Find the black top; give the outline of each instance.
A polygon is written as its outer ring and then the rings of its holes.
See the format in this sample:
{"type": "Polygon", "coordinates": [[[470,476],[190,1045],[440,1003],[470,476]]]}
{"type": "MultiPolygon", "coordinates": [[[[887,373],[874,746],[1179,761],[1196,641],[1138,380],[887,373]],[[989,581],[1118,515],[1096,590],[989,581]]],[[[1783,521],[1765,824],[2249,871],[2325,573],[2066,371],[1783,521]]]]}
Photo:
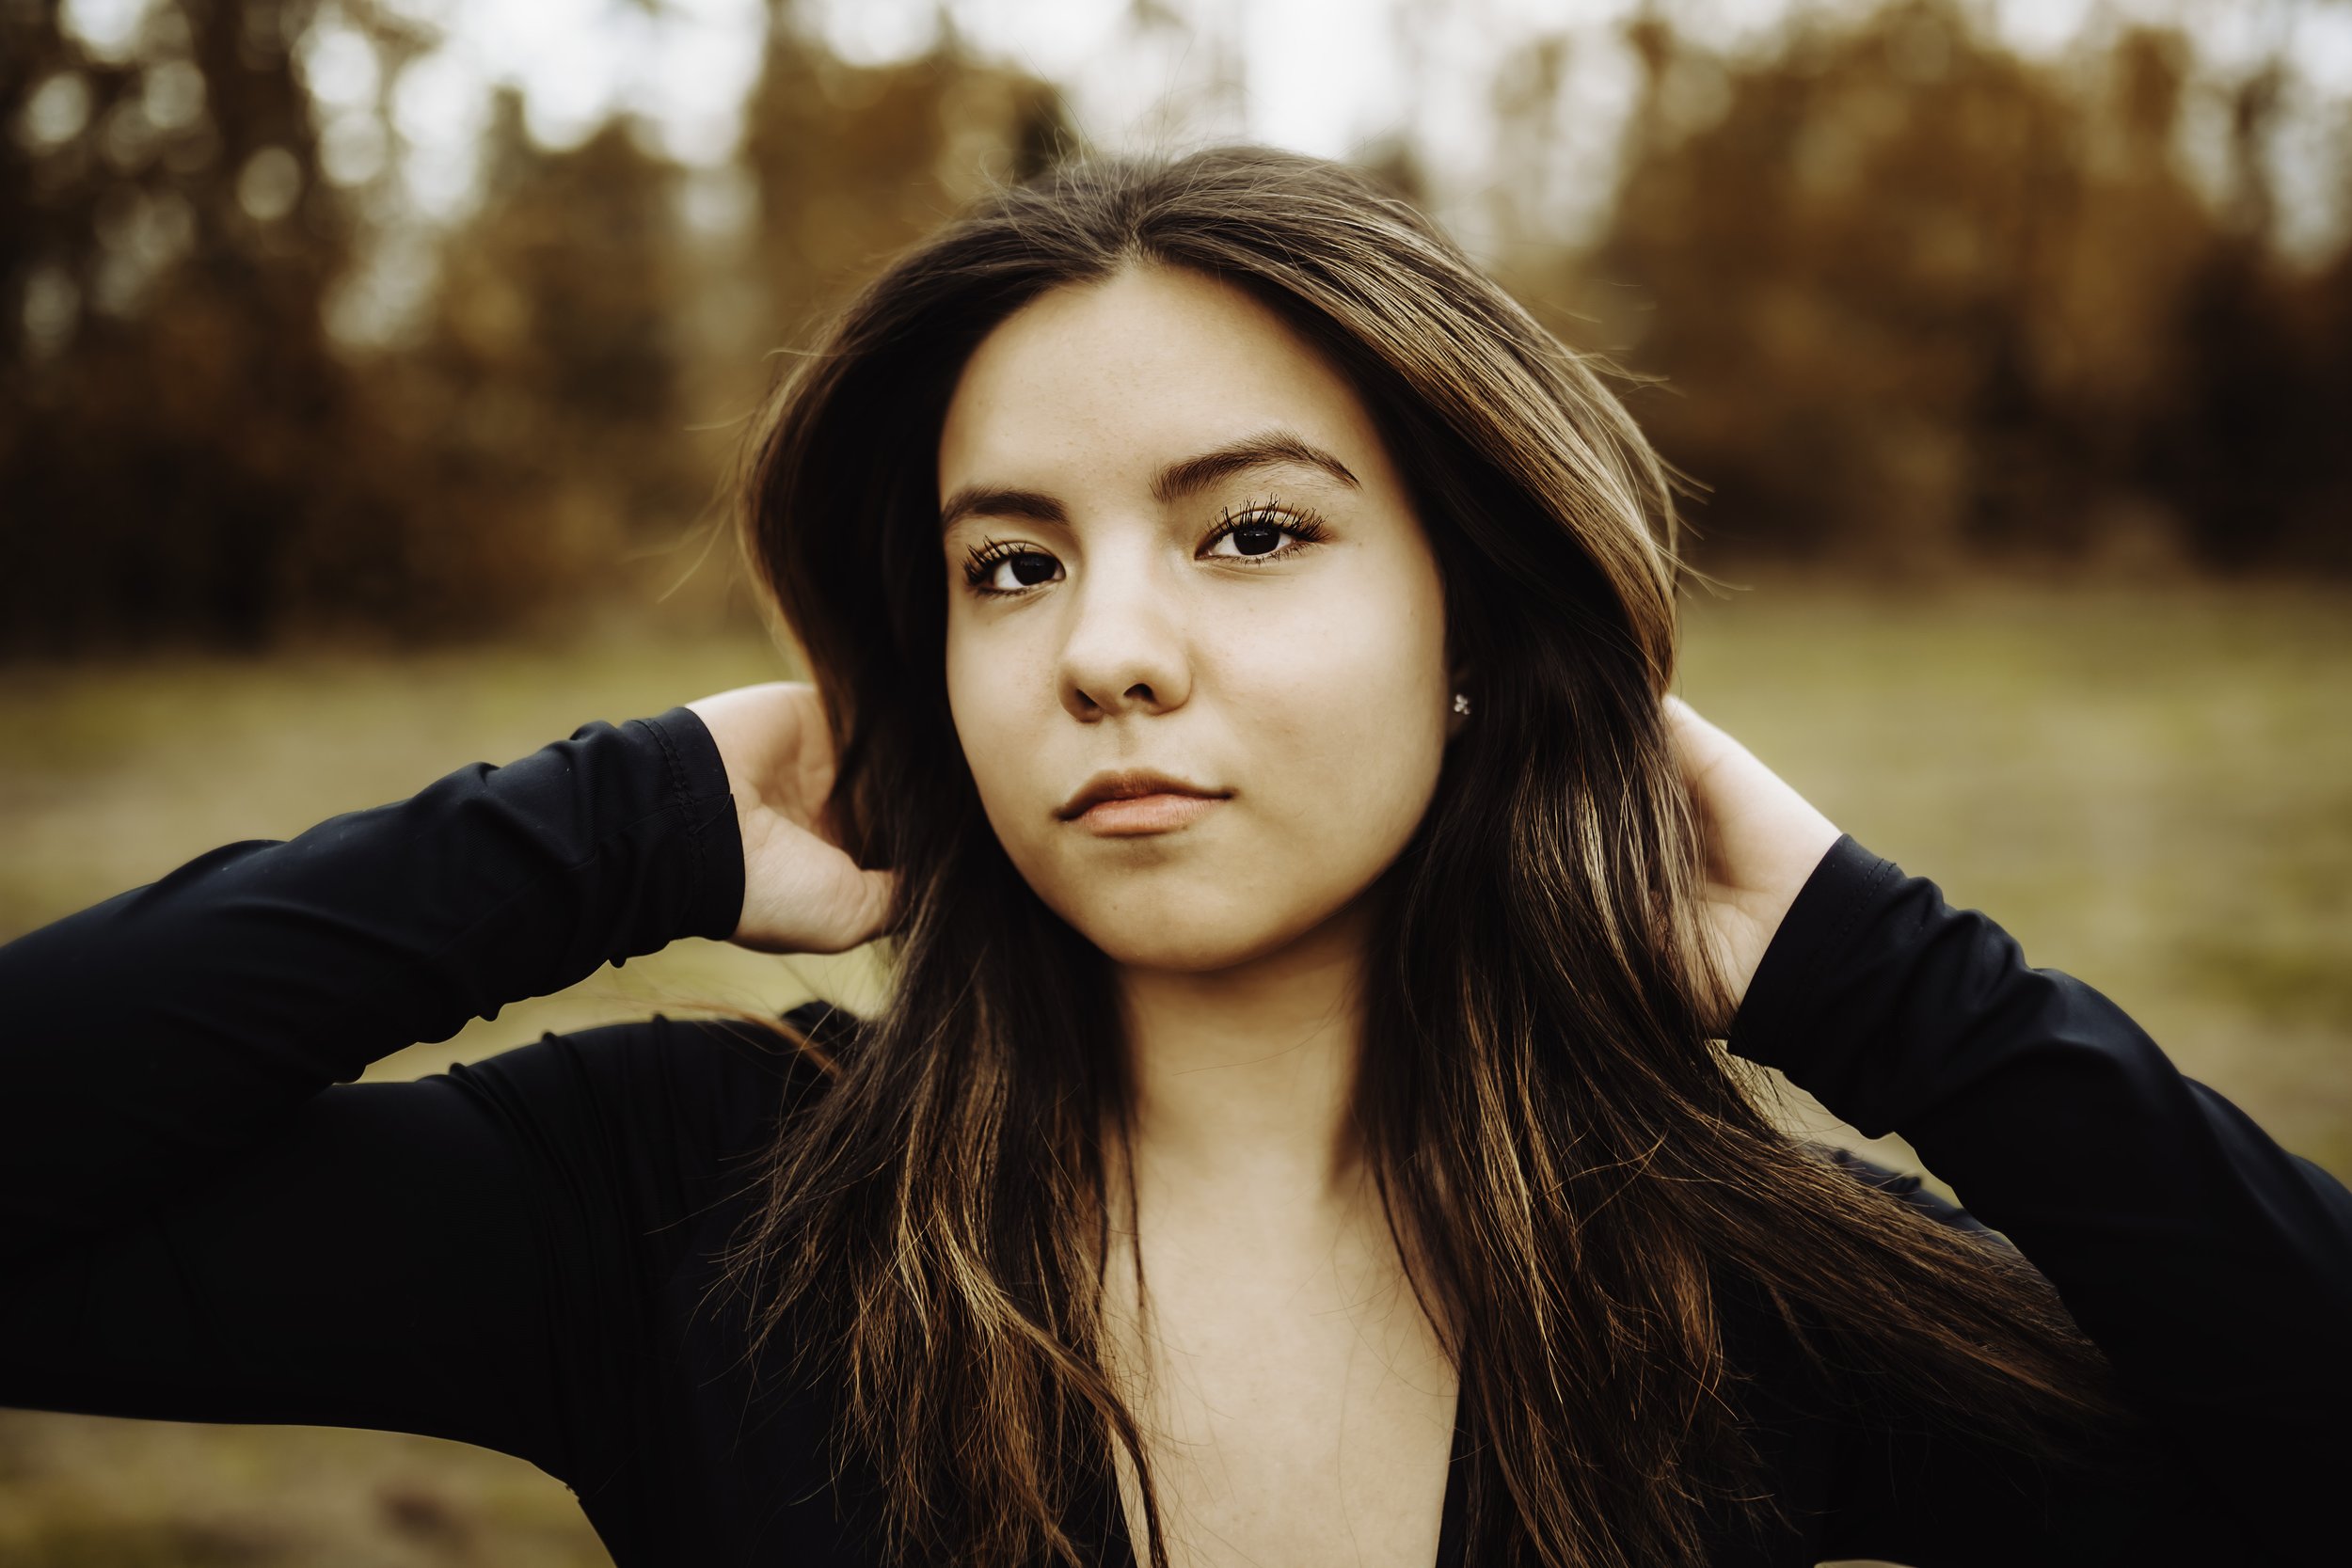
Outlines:
{"type": "MultiPolygon", "coordinates": [[[[684,936],[729,935],[743,898],[741,850],[722,763],[700,721],[682,708],[652,720],[593,725],[507,768],[468,767],[404,802],[334,818],[288,842],[238,843],[0,949],[0,1404],[160,1418],[372,1426],[458,1438],[527,1458],[569,1484],[619,1564],[863,1564],[875,1499],[857,1471],[832,1478],[826,1390],[750,1391],[731,1319],[700,1308],[715,1252],[746,1210],[745,1161],[819,1080],[743,1026],[660,1019],[555,1037],[414,1083],[353,1084],[370,1061],[684,936]]],[[[2352,1393],[2352,1196],[2208,1089],[2181,1076],[2133,1022],[2088,984],[2026,964],[2010,937],[1846,836],[1826,854],[1772,942],[1730,1035],[1735,1051],[1780,1069],[1866,1134],[1895,1132],[2050,1278],[2162,1433],[2164,1449],[2118,1484],[2039,1476],[1851,1389],[1819,1399],[1787,1347],[1756,1340],[1747,1409],[1805,1535],[1722,1559],[1779,1565],[1865,1556],[1910,1563],[2235,1562],[2303,1557],[2345,1464],[2352,1393]]],[[[1110,1563],[1134,1561],[1104,1477],[1089,1537],[1110,1563]]],[[[1456,1447],[1441,1560],[1458,1558],[1463,1468],[1456,1447]]],[[[821,1032],[841,1021],[815,1003],[791,1016],[821,1032]]],[[[1913,1191],[1951,1223],[1976,1222],[1913,1191]]]]}

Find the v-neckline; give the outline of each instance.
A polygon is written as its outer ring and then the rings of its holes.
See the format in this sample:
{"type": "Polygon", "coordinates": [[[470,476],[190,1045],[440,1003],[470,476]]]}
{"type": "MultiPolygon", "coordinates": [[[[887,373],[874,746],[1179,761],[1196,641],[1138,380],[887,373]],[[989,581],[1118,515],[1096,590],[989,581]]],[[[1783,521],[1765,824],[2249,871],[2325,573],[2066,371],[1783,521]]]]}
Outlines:
{"type": "MultiPolygon", "coordinates": [[[[1462,1414],[1462,1395],[1457,1390],[1454,1426],[1449,1446],[1448,1474],[1441,1505],[1440,1529],[1433,1568],[1466,1568],[1464,1532],[1467,1528],[1468,1439],[1462,1414]]],[[[1112,1568],[1140,1568],[1139,1559],[1129,1531],[1112,1457],[1105,1451],[1104,1466],[1096,1478],[1099,1491],[1097,1501],[1106,1524],[1105,1537],[1097,1560],[1112,1568]]]]}

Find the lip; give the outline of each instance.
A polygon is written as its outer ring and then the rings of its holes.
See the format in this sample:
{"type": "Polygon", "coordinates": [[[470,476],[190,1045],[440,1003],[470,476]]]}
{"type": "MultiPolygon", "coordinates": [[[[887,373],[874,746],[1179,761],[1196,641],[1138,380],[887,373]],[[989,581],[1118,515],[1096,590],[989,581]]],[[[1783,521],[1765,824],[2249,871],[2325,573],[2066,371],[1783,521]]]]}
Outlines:
{"type": "Polygon", "coordinates": [[[1187,826],[1220,802],[1223,797],[1158,793],[1098,802],[1073,819],[1073,824],[1100,836],[1134,836],[1165,832],[1187,826]]]}
{"type": "Polygon", "coordinates": [[[1232,792],[1212,790],[1150,768],[1098,772],[1056,813],[1060,819],[1078,823],[1098,833],[1121,835],[1169,831],[1196,820],[1232,792]]]}

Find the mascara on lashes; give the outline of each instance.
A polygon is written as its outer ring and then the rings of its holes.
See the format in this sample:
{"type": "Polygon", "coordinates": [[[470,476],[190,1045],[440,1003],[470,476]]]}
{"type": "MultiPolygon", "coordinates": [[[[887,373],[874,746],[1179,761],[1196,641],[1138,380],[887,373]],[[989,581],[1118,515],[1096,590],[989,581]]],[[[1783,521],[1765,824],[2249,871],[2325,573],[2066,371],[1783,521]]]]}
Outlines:
{"type": "MultiPolygon", "coordinates": [[[[1300,547],[1326,540],[1329,531],[1313,513],[1270,502],[1225,512],[1203,544],[1204,548],[1245,528],[1271,528],[1290,535],[1300,547]]],[[[1042,582],[1017,589],[999,589],[987,586],[986,579],[997,563],[1025,555],[1045,556],[1043,552],[1018,542],[989,538],[967,549],[966,583],[975,592],[988,596],[1018,597],[1042,582]]],[[[1267,551],[1258,555],[1236,555],[1217,558],[1254,565],[1298,553],[1298,547],[1267,551]]]]}

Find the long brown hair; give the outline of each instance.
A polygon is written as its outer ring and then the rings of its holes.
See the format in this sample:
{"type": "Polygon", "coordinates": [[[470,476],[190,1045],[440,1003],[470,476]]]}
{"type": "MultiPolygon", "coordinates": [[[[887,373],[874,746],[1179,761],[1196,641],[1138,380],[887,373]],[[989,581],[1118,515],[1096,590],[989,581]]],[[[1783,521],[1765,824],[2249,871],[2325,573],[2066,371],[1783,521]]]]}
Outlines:
{"type": "Polygon", "coordinates": [[[1379,879],[1359,1114],[1382,1199],[1460,1377],[1460,1420],[1470,1436],[1469,1539],[1476,1560],[1608,1567],[1695,1562],[1716,1527],[1765,1527],[1773,1502],[1740,1419],[1727,1303],[1742,1300],[1817,1355],[2034,1453],[2057,1453],[2105,1402],[2102,1363],[2039,1277],[1979,1236],[1940,1226],[1791,1142],[1765,1115],[1723,1045],[1729,993],[1696,935],[1702,845],[1659,707],[1676,671],[1678,562],[1671,477],[1592,363],[1560,344],[1415,209],[1341,164],[1231,146],[1171,161],[1085,160],[995,193],[874,278],[772,389],[745,449],[740,516],[746,550],[824,693],[837,752],[834,816],[852,855],[898,873],[891,1000],[828,1063],[830,1083],[782,1125],[726,1275],[752,1305],[755,1355],[783,1346],[786,1373],[840,1388],[842,1453],[872,1464],[885,1490],[886,1550],[913,1561],[983,1565],[1077,1557],[1070,1512],[1116,1441],[1140,1479],[1151,1562],[1168,1561],[1140,1433],[1109,1374],[1098,1313],[1107,1241],[1102,1127],[1122,1125],[1126,1088],[1105,959],[1025,884],[988,826],[952,726],[945,689],[946,570],[937,541],[935,445],[957,374],[983,336],[1031,299],[1137,264],[1192,268],[1246,288],[1330,356],[1374,412],[1438,556],[1452,647],[1476,702],[1415,837],[1379,879]]]}

